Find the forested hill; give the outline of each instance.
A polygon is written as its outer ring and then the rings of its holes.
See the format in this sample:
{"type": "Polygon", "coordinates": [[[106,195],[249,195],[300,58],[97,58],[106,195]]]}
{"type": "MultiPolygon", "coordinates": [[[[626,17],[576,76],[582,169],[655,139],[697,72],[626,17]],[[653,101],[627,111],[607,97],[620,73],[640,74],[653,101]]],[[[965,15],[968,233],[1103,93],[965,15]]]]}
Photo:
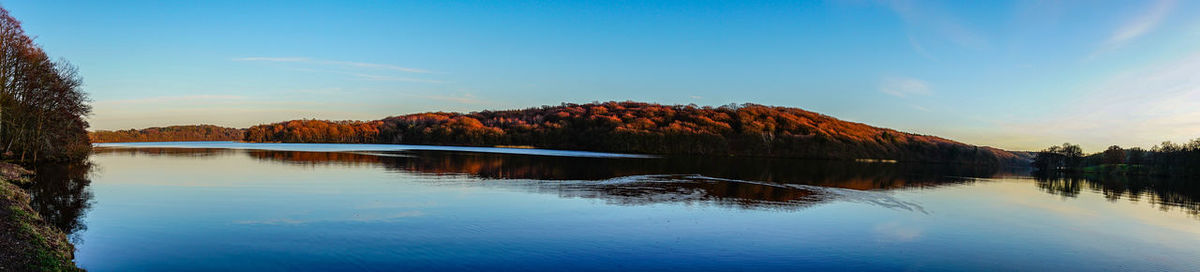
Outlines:
{"type": "Polygon", "coordinates": [[[558,149],[674,155],[721,155],[855,160],[860,159],[991,164],[1026,163],[1024,156],[995,148],[970,145],[938,137],[913,134],[846,121],[801,109],[748,104],[737,106],[706,107],[625,102],[566,104],[518,110],[488,111],[469,113],[432,112],[390,117],[375,121],[339,121],[299,120],[255,126],[245,130],[244,141],[256,142],[377,143],[490,146],[503,145],[558,149]]]}
{"type": "Polygon", "coordinates": [[[116,142],[143,142],[166,141],[236,141],[241,140],[244,136],[242,129],[222,127],[211,125],[188,125],[182,126],[155,127],[137,130],[133,129],[112,131],[97,131],[91,132],[87,135],[93,143],[116,142]]]}

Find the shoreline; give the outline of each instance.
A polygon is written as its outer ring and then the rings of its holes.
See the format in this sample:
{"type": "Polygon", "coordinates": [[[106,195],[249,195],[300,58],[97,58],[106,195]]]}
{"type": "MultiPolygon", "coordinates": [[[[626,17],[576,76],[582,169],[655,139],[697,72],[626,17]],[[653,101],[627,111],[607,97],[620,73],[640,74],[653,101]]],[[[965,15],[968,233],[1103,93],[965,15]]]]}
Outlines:
{"type": "Polygon", "coordinates": [[[7,163],[0,163],[0,271],[84,271],[74,263],[74,247],[63,232],[48,224],[30,205],[30,195],[18,186],[14,182],[21,182],[23,176],[33,173],[18,166],[7,163]]]}

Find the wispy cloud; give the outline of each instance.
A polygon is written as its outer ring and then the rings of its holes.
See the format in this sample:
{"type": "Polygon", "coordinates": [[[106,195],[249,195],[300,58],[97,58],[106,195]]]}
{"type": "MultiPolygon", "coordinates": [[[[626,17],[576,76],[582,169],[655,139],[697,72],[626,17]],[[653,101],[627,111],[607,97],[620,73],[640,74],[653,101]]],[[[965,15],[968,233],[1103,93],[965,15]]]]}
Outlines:
{"type": "Polygon", "coordinates": [[[309,58],[293,57],[249,57],[245,58],[236,58],[232,60],[237,61],[257,61],[278,62],[302,62],[309,61],[309,58]]]}
{"type": "Polygon", "coordinates": [[[307,89],[303,89],[289,90],[288,93],[292,93],[312,95],[338,95],[345,94],[345,89],[338,87],[332,88],[325,88],[307,89]]]}
{"type": "Polygon", "coordinates": [[[445,83],[445,81],[433,80],[416,78],[404,77],[400,77],[379,75],[356,73],[346,73],[364,80],[381,81],[393,81],[410,82],[433,83],[445,83]]]}
{"type": "Polygon", "coordinates": [[[1095,150],[1111,144],[1126,146],[1133,145],[1148,147],[1163,140],[1184,141],[1200,136],[1195,133],[1200,130],[1200,76],[1200,51],[1190,56],[1171,62],[1159,64],[1113,76],[1082,89],[1084,96],[1062,104],[1061,109],[1046,113],[1046,117],[1006,125],[1009,131],[1021,131],[1040,139],[1069,139],[1084,145],[1085,149],[1095,150]]]}
{"type": "Polygon", "coordinates": [[[446,83],[445,81],[402,76],[382,75],[377,74],[385,71],[396,71],[408,73],[432,73],[427,70],[397,66],[388,64],[313,59],[304,57],[246,57],[242,58],[234,58],[233,61],[248,62],[264,62],[295,63],[310,64],[310,67],[288,67],[287,69],[299,71],[323,73],[334,73],[348,75],[360,80],[383,81],[410,82],[429,83],[446,83]],[[326,66],[321,69],[313,69],[312,65],[326,66]]]}
{"type": "Polygon", "coordinates": [[[414,73],[431,73],[431,71],[420,69],[387,64],[330,60],[325,60],[302,57],[245,57],[241,58],[234,58],[233,61],[262,62],[280,62],[307,63],[325,65],[345,66],[363,68],[389,70],[414,73]]]}
{"type": "Polygon", "coordinates": [[[326,104],[330,102],[319,102],[284,100],[277,98],[268,99],[259,97],[251,97],[235,95],[207,95],[165,96],[134,99],[98,100],[93,103],[98,117],[101,113],[122,112],[142,112],[148,110],[164,112],[169,111],[177,112],[186,111],[205,111],[219,108],[223,110],[234,109],[241,107],[249,108],[261,108],[279,106],[308,106],[326,104]]]}
{"type": "Polygon", "coordinates": [[[932,95],[932,90],[927,82],[918,79],[907,77],[885,77],[881,82],[879,86],[879,91],[883,93],[899,97],[904,97],[916,95],[932,95]]]}
{"type": "Polygon", "coordinates": [[[371,215],[367,215],[357,214],[351,217],[345,218],[317,218],[307,219],[279,218],[259,220],[244,220],[234,221],[235,224],[262,225],[287,225],[330,222],[382,222],[393,221],[404,218],[424,216],[423,212],[415,210],[413,211],[406,211],[389,214],[371,215]]]}
{"type": "MultiPolygon", "coordinates": [[[[984,37],[950,13],[941,11],[934,7],[917,5],[914,1],[902,0],[891,0],[883,2],[909,26],[910,30],[928,30],[960,46],[976,49],[988,48],[989,43],[984,37]]],[[[910,41],[914,46],[914,50],[924,50],[910,34],[910,41]]]]}
{"type": "Polygon", "coordinates": [[[342,65],[365,68],[380,69],[393,70],[406,72],[419,73],[431,73],[428,70],[412,68],[397,66],[396,65],[382,64],[359,62],[337,61],[323,61],[323,63],[330,64],[342,65]]]}
{"type": "Polygon", "coordinates": [[[96,101],[97,104],[117,105],[128,104],[140,104],[163,103],[186,101],[192,101],[203,100],[207,101],[220,100],[228,101],[233,100],[244,100],[249,99],[244,96],[232,95],[189,95],[185,96],[165,96],[133,99],[111,100],[104,100],[96,101]]]}
{"type": "Polygon", "coordinates": [[[925,49],[923,45],[910,33],[907,35],[910,46],[914,49],[913,50],[920,55],[930,60],[936,61],[937,59],[925,49]]]}
{"type": "Polygon", "coordinates": [[[237,127],[246,127],[262,123],[304,118],[327,119],[373,119],[385,114],[373,112],[360,103],[348,103],[334,98],[345,96],[323,95],[325,99],[320,101],[304,100],[293,100],[278,96],[258,97],[213,94],[207,95],[166,96],[135,99],[100,100],[93,102],[94,110],[88,119],[93,129],[100,130],[123,129],[182,124],[198,124],[203,123],[237,127]]]}
{"type": "Polygon", "coordinates": [[[1122,25],[1114,31],[1109,38],[1101,44],[1100,49],[1095,53],[1101,53],[1117,49],[1123,46],[1133,40],[1151,31],[1164,19],[1169,15],[1171,9],[1175,4],[1175,0],[1161,0],[1154,3],[1146,10],[1131,20],[1122,25]]]}
{"type": "Polygon", "coordinates": [[[911,242],[920,239],[923,235],[923,229],[917,226],[910,224],[903,224],[899,222],[894,221],[875,225],[874,231],[880,241],[893,242],[911,242]]]}
{"type": "Polygon", "coordinates": [[[415,97],[433,100],[446,101],[459,103],[464,104],[483,104],[487,103],[487,102],[472,94],[468,94],[447,96],[448,95],[411,95],[415,97]]]}

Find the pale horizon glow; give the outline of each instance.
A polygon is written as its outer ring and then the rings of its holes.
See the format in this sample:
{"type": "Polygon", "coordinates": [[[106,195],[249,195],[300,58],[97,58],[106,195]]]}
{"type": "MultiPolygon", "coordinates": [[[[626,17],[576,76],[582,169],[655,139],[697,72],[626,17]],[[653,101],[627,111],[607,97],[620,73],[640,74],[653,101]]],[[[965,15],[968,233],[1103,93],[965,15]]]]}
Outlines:
{"type": "Polygon", "coordinates": [[[1081,144],[1090,153],[1112,145],[1149,148],[1163,141],[1183,142],[1200,137],[1200,16],[1200,2],[1168,0],[1109,2],[830,1],[818,2],[603,2],[595,3],[403,1],[373,3],[334,1],[215,1],[193,2],[130,1],[117,4],[82,1],[66,3],[22,0],[2,2],[50,56],[75,63],[93,100],[92,131],[193,124],[239,127],[297,119],[368,120],[418,112],[499,110],[596,101],[626,101],[717,106],[733,103],[752,103],[802,108],[850,121],[1011,150],[1036,150],[1066,142],[1081,144]]]}

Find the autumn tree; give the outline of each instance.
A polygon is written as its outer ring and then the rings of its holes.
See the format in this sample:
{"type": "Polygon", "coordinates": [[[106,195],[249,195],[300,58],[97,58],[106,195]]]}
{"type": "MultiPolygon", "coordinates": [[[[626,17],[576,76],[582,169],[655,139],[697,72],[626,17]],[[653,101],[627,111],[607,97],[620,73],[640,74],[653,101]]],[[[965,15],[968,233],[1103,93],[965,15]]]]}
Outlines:
{"type": "Polygon", "coordinates": [[[82,118],[91,112],[86,95],[80,88],[82,82],[75,67],[63,60],[53,61],[24,32],[19,21],[9,15],[8,11],[0,7],[0,146],[4,151],[5,156],[25,161],[81,159],[90,151],[86,129],[88,125],[82,118]]]}
{"type": "Polygon", "coordinates": [[[1037,153],[1033,162],[1033,166],[1039,170],[1047,173],[1057,171],[1076,171],[1080,166],[1084,155],[1081,146],[1065,143],[1060,146],[1052,146],[1037,153]]]}
{"type": "Polygon", "coordinates": [[[94,131],[88,134],[89,137],[93,143],[116,142],[154,142],[177,141],[238,141],[243,139],[245,133],[242,129],[222,127],[211,125],[192,125],[188,126],[179,126],[155,127],[140,129],[117,130],[113,131],[106,130],[94,131]]]}
{"type": "Polygon", "coordinates": [[[515,145],[559,149],[633,153],[845,159],[887,159],[908,161],[951,162],[990,164],[1020,161],[1019,157],[1003,150],[968,145],[937,137],[912,134],[845,121],[800,109],[749,104],[717,107],[702,107],[694,105],[664,105],[635,102],[595,102],[586,104],[564,104],[516,110],[486,111],[467,113],[433,112],[389,117],[378,121],[343,121],[299,120],[255,126],[248,129],[243,140],[257,142],[321,142],[420,144],[482,146],[515,145]]]}
{"type": "Polygon", "coordinates": [[[1115,145],[1111,146],[1103,152],[1103,164],[1121,164],[1125,163],[1126,155],[1125,150],[1118,146],[1115,145]]]}

